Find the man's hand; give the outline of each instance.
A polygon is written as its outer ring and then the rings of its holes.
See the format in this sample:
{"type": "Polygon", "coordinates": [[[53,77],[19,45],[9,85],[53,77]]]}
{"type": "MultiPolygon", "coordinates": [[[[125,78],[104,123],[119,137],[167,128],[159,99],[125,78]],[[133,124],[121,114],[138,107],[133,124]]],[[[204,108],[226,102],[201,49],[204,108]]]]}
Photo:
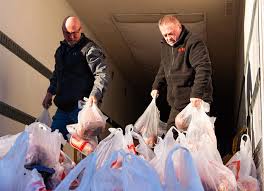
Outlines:
{"type": "Polygon", "coordinates": [[[200,108],[201,107],[202,103],[203,100],[199,98],[190,98],[190,101],[193,107],[200,108]]]}
{"type": "Polygon", "coordinates": [[[89,106],[92,106],[93,104],[97,104],[97,98],[94,96],[90,96],[87,101],[89,106]]]}
{"type": "Polygon", "coordinates": [[[151,91],[151,94],[152,98],[157,98],[159,95],[159,91],[155,89],[151,91]]]}
{"type": "Polygon", "coordinates": [[[46,109],[48,109],[52,104],[52,96],[54,96],[50,93],[48,91],[42,103],[42,106],[46,109]]]}

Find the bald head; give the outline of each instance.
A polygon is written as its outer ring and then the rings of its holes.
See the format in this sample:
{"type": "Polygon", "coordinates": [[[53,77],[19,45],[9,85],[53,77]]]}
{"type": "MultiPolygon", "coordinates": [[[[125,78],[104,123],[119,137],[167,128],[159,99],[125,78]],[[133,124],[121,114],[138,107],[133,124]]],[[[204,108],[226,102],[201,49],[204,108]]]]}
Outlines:
{"type": "Polygon", "coordinates": [[[80,39],[81,35],[81,23],[78,17],[74,16],[69,16],[65,18],[62,24],[62,29],[64,36],[65,40],[69,43],[67,44],[73,45],[77,43],[80,39]]]}

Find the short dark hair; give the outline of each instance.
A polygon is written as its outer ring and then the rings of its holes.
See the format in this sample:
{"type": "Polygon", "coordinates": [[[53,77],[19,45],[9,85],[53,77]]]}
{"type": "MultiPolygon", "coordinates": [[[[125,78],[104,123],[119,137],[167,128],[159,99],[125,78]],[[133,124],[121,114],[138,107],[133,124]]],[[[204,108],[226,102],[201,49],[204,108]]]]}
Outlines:
{"type": "Polygon", "coordinates": [[[181,25],[180,21],[175,17],[177,16],[171,15],[165,15],[161,17],[158,22],[159,27],[165,24],[172,23],[181,25]]]}

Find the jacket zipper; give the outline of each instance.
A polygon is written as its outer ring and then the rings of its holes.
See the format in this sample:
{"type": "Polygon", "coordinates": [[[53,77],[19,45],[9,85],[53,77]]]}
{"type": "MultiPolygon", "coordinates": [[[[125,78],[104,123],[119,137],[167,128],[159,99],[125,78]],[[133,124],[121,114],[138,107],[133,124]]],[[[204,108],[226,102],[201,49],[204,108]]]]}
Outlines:
{"type": "Polygon", "coordinates": [[[171,70],[174,64],[174,54],[173,47],[171,47],[172,61],[171,65],[168,76],[171,75],[171,70]]]}

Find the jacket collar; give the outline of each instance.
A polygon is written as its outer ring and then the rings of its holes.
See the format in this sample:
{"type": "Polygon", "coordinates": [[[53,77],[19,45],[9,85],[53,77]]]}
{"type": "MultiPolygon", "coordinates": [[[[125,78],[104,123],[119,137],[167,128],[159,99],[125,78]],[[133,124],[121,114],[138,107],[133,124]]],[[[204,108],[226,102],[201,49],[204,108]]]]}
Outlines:
{"type": "Polygon", "coordinates": [[[75,47],[79,46],[81,44],[85,41],[86,37],[84,33],[81,33],[81,35],[80,39],[77,43],[72,46],[69,45],[65,39],[62,41],[60,41],[60,44],[64,46],[75,47]]]}

